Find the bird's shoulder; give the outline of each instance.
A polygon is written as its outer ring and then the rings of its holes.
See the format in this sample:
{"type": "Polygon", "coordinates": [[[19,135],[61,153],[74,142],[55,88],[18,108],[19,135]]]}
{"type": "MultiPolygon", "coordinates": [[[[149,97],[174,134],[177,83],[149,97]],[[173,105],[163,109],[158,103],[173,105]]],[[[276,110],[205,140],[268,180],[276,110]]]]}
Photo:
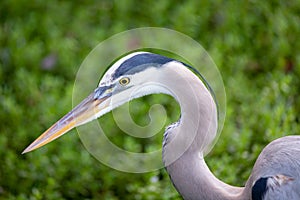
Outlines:
{"type": "Polygon", "coordinates": [[[254,167],[258,169],[268,167],[272,169],[281,170],[285,170],[281,167],[289,168],[293,168],[300,173],[300,136],[286,136],[281,138],[280,138],[273,141],[265,147],[259,156],[256,162],[254,167]]]}
{"type": "Polygon", "coordinates": [[[258,158],[254,166],[252,174],[250,180],[252,187],[251,186],[252,199],[255,200],[270,200],[268,199],[277,200],[289,199],[291,200],[300,199],[300,189],[299,191],[300,183],[300,136],[285,136],[287,137],[280,138],[274,141],[267,145],[258,158]]]}

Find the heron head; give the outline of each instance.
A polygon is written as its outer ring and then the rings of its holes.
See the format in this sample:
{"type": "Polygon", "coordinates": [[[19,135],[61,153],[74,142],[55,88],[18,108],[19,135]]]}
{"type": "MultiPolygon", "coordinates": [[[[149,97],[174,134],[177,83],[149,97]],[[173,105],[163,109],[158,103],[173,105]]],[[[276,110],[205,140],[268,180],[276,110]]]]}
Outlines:
{"type": "Polygon", "coordinates": [[[158,71],[162,69],[162,66],[170,62],[177,62],[172,59],[159,55],[146,52],[135,52],[124,57],[114,63],[104,75],[96,89],[78,105],[72,110],[58,121],[41,135],[22,152],[26,153],[42,146],[61,136],[73,128],[86,123],[101,116],[115,108],[133,99],[152,93],[171,93],[163,85],[159,83],[159,80],[165,79],[168,77],[160,77],[162,73],[158,71]]]}

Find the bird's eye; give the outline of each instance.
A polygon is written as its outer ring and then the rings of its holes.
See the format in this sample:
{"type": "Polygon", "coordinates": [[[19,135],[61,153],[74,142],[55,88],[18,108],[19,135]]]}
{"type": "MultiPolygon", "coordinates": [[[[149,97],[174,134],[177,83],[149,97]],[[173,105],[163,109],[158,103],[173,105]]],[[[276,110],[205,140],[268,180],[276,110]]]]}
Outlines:
{"type": "Polygon", "coordinates": [[[119,83],[124,86],[128,84],[129,84],[130,80],[128,77],[125,77],[121,79],[120,78],[119,83]]]}

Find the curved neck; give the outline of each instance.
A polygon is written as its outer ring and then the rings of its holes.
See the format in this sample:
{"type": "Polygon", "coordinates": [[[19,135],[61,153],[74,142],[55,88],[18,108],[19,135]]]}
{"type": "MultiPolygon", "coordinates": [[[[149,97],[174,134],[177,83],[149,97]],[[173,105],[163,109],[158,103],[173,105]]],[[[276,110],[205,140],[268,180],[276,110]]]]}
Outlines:
{"type": "Polygon", "coordinates": [[[210,93],[198,77],[188,70],[181,67],[175,68],[173,67],[168,70],[168,78],[173,80],[168,80],[165,85],[169,84],[169,88],[176,88],[171,91],[173,96],[177,99],[181,108],[181,119],[178,124],[167,129],[164,137],[163,158],[166,168],[174,185],[183,198],[190,200],[196,199],[217,200],[226,200],[241,199],[243,188],[233,187],[222,182],[213,175],[204,161],[203,152],[209,149],[216,135],[217,129],[217,108],[210,93]],[[176,87],[171,86],[176,82],[176,87]]]}
{"type": "Polygon", "coordinates": [[[202,157],[196,155],[192,155],[184,154],[180,158],[170,165],[166,167],[170,177],[175,187],[185,200],[197,200],[201,199],[210,200],[246,200],[246,198],[243,198],[243,188],[231,186],[221,181],[215,177],[209,169],[202,157]]]}

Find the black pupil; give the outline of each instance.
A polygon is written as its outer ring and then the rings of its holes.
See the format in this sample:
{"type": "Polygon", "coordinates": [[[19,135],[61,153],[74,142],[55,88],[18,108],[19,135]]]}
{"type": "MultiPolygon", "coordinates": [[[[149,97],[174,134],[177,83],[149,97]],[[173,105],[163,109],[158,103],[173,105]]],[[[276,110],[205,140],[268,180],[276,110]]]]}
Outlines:
{"type": "Polygon", "coordinates": [[[127,79],[124,79],[120,82],[123,84],[127,84],[128,80],[127,82],[127,79]]]}

